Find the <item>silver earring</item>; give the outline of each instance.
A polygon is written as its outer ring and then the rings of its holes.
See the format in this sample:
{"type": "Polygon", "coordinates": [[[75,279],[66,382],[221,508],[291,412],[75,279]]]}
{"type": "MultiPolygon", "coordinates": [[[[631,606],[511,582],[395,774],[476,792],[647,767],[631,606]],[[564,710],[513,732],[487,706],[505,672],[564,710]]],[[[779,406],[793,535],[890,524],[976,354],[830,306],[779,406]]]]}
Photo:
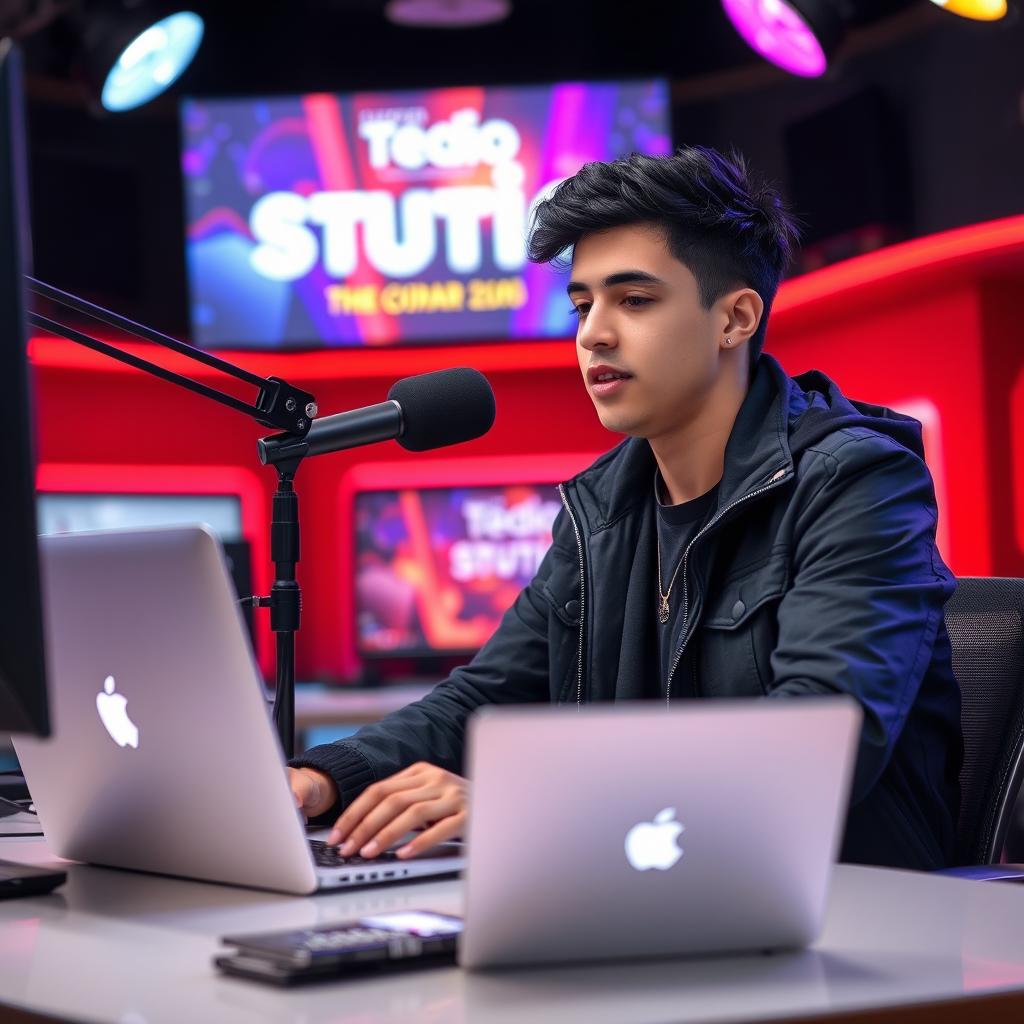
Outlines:
{"type": "Polygon", "coordinates": [[[732,343],[732,339],[728,337],[724,339],[726,345],[731,345],[732,343]]]}

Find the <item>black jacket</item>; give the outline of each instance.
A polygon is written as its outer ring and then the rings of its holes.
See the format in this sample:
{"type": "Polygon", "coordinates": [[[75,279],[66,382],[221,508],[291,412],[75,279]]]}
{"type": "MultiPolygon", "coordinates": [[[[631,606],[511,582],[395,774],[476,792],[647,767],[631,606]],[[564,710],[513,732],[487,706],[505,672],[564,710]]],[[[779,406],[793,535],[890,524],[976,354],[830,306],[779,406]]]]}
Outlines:
{"type": "MultiPolygon", "coordinates": [[[[774,699],[811,694],[847,693],[857,697],[865,712],[842,860],[931,870],[954,862],[962,750],[959,690],[952,671],[942,608],[956,585],[935,546],[936,504],[917,421],[881,407],[849,401],[826,376],[814,370],[791,380],[773,358],[763,355],[727,444],[717,510],[691,543],[675,586],[691,612],[664,701],[673,703],[696,697],[766,696],[774,699]]],[[[467,718],[480,705],[493,703],[610,701],[645,698],[659,674],[655,605],[653,455],[646,440],[629,438],[560,488],[564,507],[555,522],[551,551],[479,654],[425,697],[344,741],[314,748],[292,762],[328,770],[343,797],[329,818],[368,784],[421,760],[462,774],[467,718]]]]}

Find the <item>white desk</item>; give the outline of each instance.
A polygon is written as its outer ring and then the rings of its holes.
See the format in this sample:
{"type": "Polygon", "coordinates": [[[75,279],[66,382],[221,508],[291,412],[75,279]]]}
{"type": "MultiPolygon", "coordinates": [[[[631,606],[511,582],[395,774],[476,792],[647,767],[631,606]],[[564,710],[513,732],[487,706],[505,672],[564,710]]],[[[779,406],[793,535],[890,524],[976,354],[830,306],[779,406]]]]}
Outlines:
{"type": "MultiPolygon", "coordinates": [[[[316,925],[389,909],[421,907],[458,913],[461,906],[460,883],[446,881],[302,899],[70,864],[68,884],[49,896],[0,902],[0,1003],[46,1015],[122,1024],[193,1024],[265,1021],[441,1024],[483,1021],[507,1024],[703,1021],[770,1020],[945,1000],[1017,990],[1020,1003],[1001,1003],[985,1020],[1024,1020],[1024,886],[976,882],[905,872],[842,866],[836,872],[825,933],[812,949],[798,953],[533,970],[474,975],[450,967],[286,990],[219,976],[210,962],[223,933],[316,925]]],[[[0,857],[44,864],[50,859],[43,841],[2,840],[0,857]]]]}

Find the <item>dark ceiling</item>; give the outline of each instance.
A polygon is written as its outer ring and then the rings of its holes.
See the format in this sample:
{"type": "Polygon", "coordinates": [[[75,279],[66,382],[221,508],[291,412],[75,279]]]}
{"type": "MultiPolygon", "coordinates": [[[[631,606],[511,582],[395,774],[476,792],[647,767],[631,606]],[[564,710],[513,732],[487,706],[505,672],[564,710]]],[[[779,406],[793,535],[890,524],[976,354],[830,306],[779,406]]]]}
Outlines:
{"type": "MultiPolygon", "coordinates": [[[[661,76],[671,80],[675,140],[736,144],[778,180],[785,181],[787,158],[782,146],[786,126],[879,79],[898,107],[909,107],[949,82],[960,97],[983,93],[992,112],[971,110],[959,123],[947,104],[939,133],[918,146],[921,168],[964,166],[949,179],[988,184],[961,192],[984,198],[978,210],[962,199],[950,203],[936,179],[920,177],[921,231],[999,214],[1007,206],[1019,207],[1018,164],[1007,160],[1004,102],[1012,90],[977,83],[978,67],[989,73],[986,56],[950,69],[947,57],[989,28],[951,17],[927,0],[816,0],[838,3],[849,17],[849,31],[836,70],[821,80],[797,80],[750,52],[722,11],[721,0],[512,0],[511,16],[497,25],[459,30],[413,29],[394,25],[383,16],[384,0],[291,0],[262,5],[195,0],[190,5],[206,18],[206,35],[195,60],[178,85],[157,100],[129,113],[97,118],[70,67],[77,31],[103,24],[98,14],[115,12],[115,26],[126,18],[124,5],[105,0],[0,0],[0,33],[16,31],[25,51],[35,269],[40,277],[177,334],[185,334],[188,305],[181,248],[183,230],[177,102],[181,96],[256,95],[661,76]],[[1001,162],[986,161],[980,170],[972,155],[985,140],[1000,147],[1001,162]],[[990,181],[997,169],[1010,184],[990,181]],[[955,85],[965,75],[970,88],[955,85]]],[[[132,3],[150,10],[149,0],[132,3]]]]}
{"type": "MultiPolygon", "coordinates": [[[[510,17],[495,25],[453,30],[400,27],[384,17],[384,0],[302,0],[262,5],[198,0],[189,5],[205,17],[206,33],[202,48],[178,88],[193,95],[258,94],[553,80],[656,74],[684,81],[762,62],[743,43],[724,14],[719,0],[513,0],[510,17]]],[[[68,17],[59,15],[62,5],[89,18],[102,11],[123,11],[124,5],[98,0],[69,5],[66,0],[20,0],[28,6],[51,6],[56,18],[24,39],[29,69],[38,90],[40,81],[66,81],[73,38],[68,17]]],[[[848,16],[854,47],[869,37],[912,7],[929,8],[925,0],[835,0],[848,16]]]]}

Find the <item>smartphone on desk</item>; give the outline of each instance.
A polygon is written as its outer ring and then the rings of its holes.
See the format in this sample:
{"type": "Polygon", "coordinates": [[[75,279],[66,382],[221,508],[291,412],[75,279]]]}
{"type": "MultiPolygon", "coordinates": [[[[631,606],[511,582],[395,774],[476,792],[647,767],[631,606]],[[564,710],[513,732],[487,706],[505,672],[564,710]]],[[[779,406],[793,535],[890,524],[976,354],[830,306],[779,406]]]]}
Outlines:
{"type": "Polygon", "coordinates": [[[223,973],[278,985],[291,985],[320,980],[339,979],[390,969],[451,965],[455,963],[457,939],[462,930],[461,918],[428,911],[413,910],[391,912],[363,917],[355,921],[309,929],[227,936],[222,939],[223,944],[235,947],[234,952],[216,957],[214,963],[223,973]]]}
{"type": "Polygon", "coordinates": [[[2,860],[0,860],[0,899],[46,894],[66,882],[67,876],[65,871],[51,868],[45,868],[2,860]]]}

